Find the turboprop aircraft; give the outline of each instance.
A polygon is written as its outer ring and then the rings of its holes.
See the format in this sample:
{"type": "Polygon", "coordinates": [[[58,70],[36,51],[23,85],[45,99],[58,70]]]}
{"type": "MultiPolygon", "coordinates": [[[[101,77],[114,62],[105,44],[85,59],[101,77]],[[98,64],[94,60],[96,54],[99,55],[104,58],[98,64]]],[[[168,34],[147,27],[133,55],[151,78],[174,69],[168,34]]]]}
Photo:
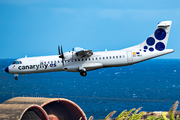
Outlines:
{"type": "Polygon", "coordinates": [[[63,51],[62,47],[58,46],[59,55],[48,56],[38,57],[29,57],[21,58],[16,60],[9,66],[4,70],[8,73],[13,74],[14,74],[15,80],[19,79],[16,77],[20,74],[42,73],[45,72],[65,71],[72,72],[79,72],[81,76],[85,76],[87,75],[87,71],[108,67],[114,67],[130,65],[150,59],[170,53],[175,51],[172,49],[166,49],[168,39],[172,21],[163,21],[159,23],[158,24],[153,34],[147,38],[144,42],[135,46],[120,50],[112,51],[107,51],[107,50],[100,52],[92,52],[92,50],[86,50],[82,48],[78,47],[76,47],[71,51],[63,53],[63,51]]]}

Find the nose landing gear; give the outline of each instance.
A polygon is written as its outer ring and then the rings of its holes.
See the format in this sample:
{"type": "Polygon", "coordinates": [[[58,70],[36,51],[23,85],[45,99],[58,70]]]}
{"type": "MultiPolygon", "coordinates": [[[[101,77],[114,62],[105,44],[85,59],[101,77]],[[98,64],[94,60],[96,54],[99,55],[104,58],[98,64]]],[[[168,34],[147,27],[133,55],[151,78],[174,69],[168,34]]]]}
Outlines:
{"type": "Polygon", "coordinates": [[[87,72],[85,71],[80,71],[80,75],[85,77],[87,74],[87,72]]]}

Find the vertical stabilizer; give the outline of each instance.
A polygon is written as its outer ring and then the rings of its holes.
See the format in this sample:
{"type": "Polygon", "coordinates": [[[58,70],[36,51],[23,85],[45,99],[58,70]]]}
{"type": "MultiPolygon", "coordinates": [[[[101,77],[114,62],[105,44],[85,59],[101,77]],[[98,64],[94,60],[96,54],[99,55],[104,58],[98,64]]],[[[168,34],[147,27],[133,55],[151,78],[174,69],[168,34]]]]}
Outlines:
{"type": "Polygon", "coordinates": [[[133,62],[134,63],[142,61],[153,58],[170,53],[175,51],[172,49],[166,49],[169,36],[171,26],[172,22],[173,21],[163,21],[159,23],[158,24],[153,34],[146,39],[145,41],[138,45],[124,49],[123,50],[127,51],[131,51],[132,53],[133,58],[131,58],[133,62]]]}
{"type": "Polygon", "coordinates": [[[167,43],[169,36],[171,26],[172,22],[173,21],[163,21],[159,23],[158,24],[153,34],[146,39],[145,41],[138,45],[124,49],[122,50],[133,51],[135,50],[136,51],[148,52],[161,51],[162,51],[166,49],[167,43]]]}
{"type": "Polygon", "coordinates": [[[171,26],[172,22],[173,21],[162,21],[164,22],[160,22],[157,26],[153,34],[147,38],[144,42],[139,45],[139,46],[142,50],[142,51],[146,52],[147,51],[153,52],[154,51],[162,51],[166,49],[167,43],[169,36],[171,26]]]}

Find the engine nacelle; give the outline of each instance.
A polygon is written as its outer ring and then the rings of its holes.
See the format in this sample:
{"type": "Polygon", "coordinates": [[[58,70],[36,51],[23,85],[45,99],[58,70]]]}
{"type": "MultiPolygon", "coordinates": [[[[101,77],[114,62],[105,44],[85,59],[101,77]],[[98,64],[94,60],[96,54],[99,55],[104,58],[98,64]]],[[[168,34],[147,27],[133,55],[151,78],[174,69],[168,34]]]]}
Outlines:
{"type": "Polygon", "coordinates": [[[71,51],[68,52],[65,52],[64,55],[65,60],[71,60],[79,58],[78,57],[75,53],[77,52],[71,51]]]}
{"type": "Polygon", "coordinates": [[[71,60],[78,59],[84,57],[90,57],[92,54],[93,56],[93,54],[92,50],[84,50],[84,49],[79,47],[75,47],[75,48],[72,49],[74,50],[67,52],[65,52],[64,55],[64,59],[67,60],[71,60]]]}

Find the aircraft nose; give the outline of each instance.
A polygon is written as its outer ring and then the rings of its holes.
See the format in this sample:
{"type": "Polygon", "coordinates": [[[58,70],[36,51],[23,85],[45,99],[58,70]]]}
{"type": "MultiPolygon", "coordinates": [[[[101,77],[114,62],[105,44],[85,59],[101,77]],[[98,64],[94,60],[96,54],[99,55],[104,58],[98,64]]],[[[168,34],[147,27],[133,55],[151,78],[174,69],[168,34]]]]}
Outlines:
{"type": "Polygon", "coordinates": [[[8,73],[9,73],[9,69],[8,67],[4,70],[8,73]]]}

